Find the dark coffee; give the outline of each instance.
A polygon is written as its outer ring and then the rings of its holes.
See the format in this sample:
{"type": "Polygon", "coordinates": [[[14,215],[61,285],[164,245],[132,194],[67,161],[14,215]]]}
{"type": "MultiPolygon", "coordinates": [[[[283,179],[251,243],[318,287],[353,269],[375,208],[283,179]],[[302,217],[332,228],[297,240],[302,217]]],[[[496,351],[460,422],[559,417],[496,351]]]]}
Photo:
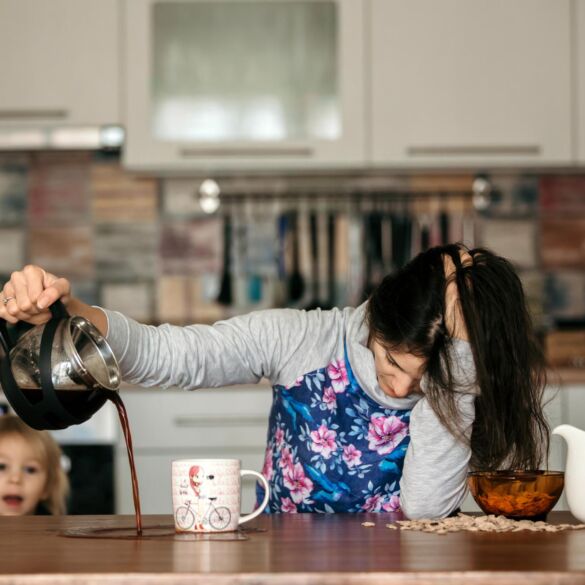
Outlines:
{"type": "MultiPolygon", "coordinates": [[[[114,392],[101,390],[83,390],[54,390],[55,394],[59,402],[67,412],[77,419],[78,423],[84,422],[90,418],[101,408],[114,392]]],[[[22,388],[20,391],[26,399],[32,406],[38,403],[43,399],[43,392],[38,389],[30,389],[22,388]]],[[[48,422],[52,422],[55,429],[64,428],[68,426],[55,414],[49,412],[44,415],[48,422]]]]}
{"type": "Polygon", "coordinates": [[[124,434],[127,450],[131,474],[133,495],[133,499],[135,511],[136,531],[139,536],[142,535],[142,522],[140,501],[138,481],[135,464],[131,433],[126,408],[119,394],[115,392],[108,392],[108,397],[115,405],[117,409],[120,421],[124,434]]]}
{"type": "MultiPolygon", "coordinates": [[[[138,482],[134,457],[131,433],[126,409],[120,396],[117,392],[104,390],[55,390],[55,394],[58,400],[67,411],[81,422],[88,419],[104,405],[107,400],[111,400],[116,407],[123,432],[127,449],[131,475],[135,513],[136,531],[138,535],[142,535],[142,521],[138,482]]],[[[34,405],[42,399],[42,392],[38,389],[21,389],[22,393],[30,403],[34,405]]],[[[62,424],[58,426],[58,419],[55,420],[56,428],[63,428],[62,424]]],[[[45,418],[50,419],[51,414],[47,413],[45,418]]]]}

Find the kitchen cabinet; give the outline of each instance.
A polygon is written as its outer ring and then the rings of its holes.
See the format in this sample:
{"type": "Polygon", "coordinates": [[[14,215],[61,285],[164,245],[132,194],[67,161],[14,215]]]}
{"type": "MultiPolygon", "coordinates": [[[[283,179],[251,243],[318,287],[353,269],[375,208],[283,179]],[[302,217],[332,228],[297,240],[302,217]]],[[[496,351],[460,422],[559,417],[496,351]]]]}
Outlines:
{"type": "MultiPolygon", "coordinates": [[[[179,390],[150,390],[134,389],[123,391],[122,396],[129,416],[143,513],[172,513],[171,490],[171,460],[176,459],[201,458],[233,458],[242,460],[242,468],[260,472],[263,467],[268,419],[273,394],[269,386],[261,384],[214,389],[203,389],[190,392],[179,390]]],[[[133,514],[132,488],[124,438],[120,435],[116,451],[116,513],[133,514]]],[[[245,477],[242,486],[242,507],[244,511],[252,511],[255,500],[255,481],[245,477]]]]}
{"type": "Polygon", "coordinates": [[[576,124],[577,162],[582,165],[585,164],[585,0],[575,0],[575,25],[576,75],[575,94],[576,124]]]}
{"type": "Polygon", "coordinates": [[[370,93],[371,158],[374,165],[425,166],[544,165],[568,164],[573,158],[571,139],[571,0],[443,0],[439,2],[432,0],[371,0],[370,35],[371,84],[370,93]]]}
{"type": "Polygon", "coordinates": [[[60,125],[105,125],[120,123],[119,98],[119,27],[118,0],[53,0],[46,2],[39,0],[0,0],[0,76],[2,87],[0,94],[0,127],[10,127],[60,125]]]}
{"type": "Polygon", "coordinates": [[[308,0],[293,2],[282,0],[171,0],[125,0],[126,114],[127,142],[124,152],[124,163],[128,168],[164,171],[208,169],[281,169],[354,166],[363,164],[365,156],[364,0],[308,0]]]}

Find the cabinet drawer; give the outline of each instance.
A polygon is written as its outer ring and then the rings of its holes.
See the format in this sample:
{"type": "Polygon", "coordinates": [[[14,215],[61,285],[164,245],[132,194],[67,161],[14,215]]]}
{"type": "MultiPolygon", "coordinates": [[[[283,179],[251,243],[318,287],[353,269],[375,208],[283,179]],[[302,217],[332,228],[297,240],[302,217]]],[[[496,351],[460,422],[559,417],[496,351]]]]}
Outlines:
{"type": "MultiPolygon", "coordinates": [[[[130,390],[123,392],[122,396],[128,412],[135,449],[149,449],[154,450],[172,448],[188,450],[199,446],[216,448],[237,446],[247,448],[262,446],[265,442],[268,418],[272,396],[270,387],[263,386],[240,386],[228,388],[197,390],[192,392],[173,390],[130,390]]],[[[123,437],[119,437],[119,443],[123,443],[123,437]]]]}

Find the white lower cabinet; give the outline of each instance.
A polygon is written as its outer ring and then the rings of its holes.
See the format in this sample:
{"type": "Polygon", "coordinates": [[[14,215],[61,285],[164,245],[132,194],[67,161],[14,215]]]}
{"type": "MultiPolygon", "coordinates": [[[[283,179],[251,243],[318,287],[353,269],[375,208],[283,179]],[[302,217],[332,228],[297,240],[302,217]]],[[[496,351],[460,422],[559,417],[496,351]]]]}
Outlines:
{"type": "MultiPolygon", "coordinates": [[[[141,500],[142,512],[146,514],[172,514],[171,487],[171,460],[185,458],[220,458],[241,459],[243,469],[261,471],[265,449],[268,418],[271,401],[271,389],[265,385],[259,385],[194,391],[166,390],[129,390],[122,393],[130,421],[141,500]]],[[[120,514],[132,514],[134,510],[129,466],[124,439],[119,436],[116,453],[116,511],[120,514]]],[[[242,486],[242,508],[246,513],[255,507],[255,481],[245,477],[242,486]]]]}

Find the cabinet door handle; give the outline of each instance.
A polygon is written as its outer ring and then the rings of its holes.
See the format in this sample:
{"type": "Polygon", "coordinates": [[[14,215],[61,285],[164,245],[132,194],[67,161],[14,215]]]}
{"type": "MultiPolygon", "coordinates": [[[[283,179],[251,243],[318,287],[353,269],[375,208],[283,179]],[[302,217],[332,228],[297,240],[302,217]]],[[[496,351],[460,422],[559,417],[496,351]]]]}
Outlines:
{"type": "Polygon", "coordinates": [[[252,426],[267,425],[267,417],[249,417],[241,416],[242,417],[233,416],[227,417],[183,416],[173,418],[173,426],[185,428],[199,427],[236,426],[240,427],[244,426],[248,427],[252,426]]]}
{"type": "Polygon", "coordinates": [[[22,120],[24,121],[29,120],[50,119],[59,120],[66,119],[70,113],[66,110],[62,109],[0,109],[0,120],[22,120]]]}
{"type": "Polygon", "coordinates": [[[313,156],[313,149],[309,147],[283,147],[275,145],[259,147],[255,146],[245,147],[195,147],[183,148],[179,150],[180,156],[184,158],[205,157],[309,157],[313,156]]]}
{"type": "Polygon", "coordinates": [[[409,146],[406,150],[407,155],[412,157],[425,156],[539,156],[542,148],[538,145],[520,145],[455,145],[451,146],[445,145],[409,146]]]}

